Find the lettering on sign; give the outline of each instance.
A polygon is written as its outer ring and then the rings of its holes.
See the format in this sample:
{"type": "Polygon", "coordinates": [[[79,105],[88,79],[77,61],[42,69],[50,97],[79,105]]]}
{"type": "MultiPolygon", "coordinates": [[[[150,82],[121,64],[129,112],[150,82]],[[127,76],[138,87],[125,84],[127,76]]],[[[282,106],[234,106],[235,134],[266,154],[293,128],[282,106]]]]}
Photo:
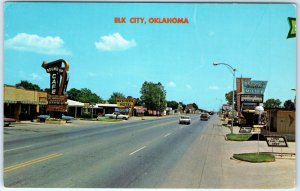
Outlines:
{"type": "Polygon", "coordinates": [[[135,99],[121,98],[116,98],[117,106],[123,108],[121,107],[125,108],[129,108],[133,107],[135,103],[135,99]]]}
{"type": "Polygon", "coordinates": [[[47,109],[45,110],[50,111],[51,111],[54,112],[52,111],[59,112],[66,112],[67,110],[67,105],[66,104],[64,105],[47,105],[47,109]]]}
{"type": "Polygon", "coordinates": [[[265,88],[266,90],[267,81],[261,81],[247,80],[243,80],[242,84],[243,94],[264,94],[265,88]]]}
{"type": "Polygon", "coordinates": [[[55,73],[51,73],[50,78],[50,84],[51,82],[50,87],[50,91],[52,95],[56,95],[59,87],[59,75],[58,75],[55,73]]]}
{"type": "Polygon", "coordinates": [[[62,105],[66,104],[67,100],[67,96],[51,95],[49,95],[48,98],[48,104],[51,105],[62,105]]]}
{"type": "Polygon", "coordinates": [[[288,146],[287,142],[286,137],[282,136],[265,136],[266,141],[269,147],[288,147],[288,146]]]}
{"type": "Polygon", "coordinates": [[[249,95],[245,94],[242,94],[241,97],[241,102],[246,102],[250,103],[248,102],[255,103],[262,103],[263,101],[263,95],[247,94],[249,95]]]}
{"type": "Polygon", "coordinates": [[[48,73],[52,73],[55,72],[58,73],[56,72],[63,73],[64,72],[64,68],[60,68],[57,66],[53,67],[51,67],[46,69],[47,74],[48,73]]]}
{"type": "Polygon", "coordinates": [[[240,127],[239,133],[251,133],[252,129],[252,127],[240,127]]]}

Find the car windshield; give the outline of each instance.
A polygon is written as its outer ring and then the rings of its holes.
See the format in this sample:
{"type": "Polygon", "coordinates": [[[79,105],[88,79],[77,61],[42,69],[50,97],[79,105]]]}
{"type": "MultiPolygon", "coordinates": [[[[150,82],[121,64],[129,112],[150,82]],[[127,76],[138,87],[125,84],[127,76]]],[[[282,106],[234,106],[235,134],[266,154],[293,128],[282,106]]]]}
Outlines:
{"type": "Polygon", "coordinates": [[[189,119],[189,116],[184,116],[180,117],[183,119],[189,119]]]}

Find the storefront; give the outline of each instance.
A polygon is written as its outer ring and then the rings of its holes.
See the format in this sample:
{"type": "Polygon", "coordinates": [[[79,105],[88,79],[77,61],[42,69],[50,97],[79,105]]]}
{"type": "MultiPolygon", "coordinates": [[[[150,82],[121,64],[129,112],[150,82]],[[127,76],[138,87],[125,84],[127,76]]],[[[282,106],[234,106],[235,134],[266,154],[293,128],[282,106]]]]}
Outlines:
{"type": "Polygon", "coordinates": [[[21,88],[17,88],[14,86],[4,85],[4,117],[7,117],[16,119],[17,121],[22,120],[32,120],[36,118],[39,114],[43,114],[46,112],[47,98],[47,94],[48,93],[39,91],[27,90],[21,88]]]}

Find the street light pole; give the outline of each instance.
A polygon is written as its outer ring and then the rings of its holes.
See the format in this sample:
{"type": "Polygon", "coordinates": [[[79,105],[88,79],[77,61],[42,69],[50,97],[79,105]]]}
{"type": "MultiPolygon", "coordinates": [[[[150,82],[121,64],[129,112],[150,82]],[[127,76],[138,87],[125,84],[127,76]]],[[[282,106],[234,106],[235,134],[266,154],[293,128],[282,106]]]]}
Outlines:
{"type": "Polygon", "coordinates": [[[233,118],[234,114],[234,91],[235,75],[236,69],[229,65],[230,64],[222,63],[213,63],[214,66],[220,65],[224,65],[228,67],[231,71],[233,75],[233,83],[232,98],[232,115],[231,126],[230,131],[231,129],[231,135],[233,132],[233,124],[234,116],[233,118]]]}

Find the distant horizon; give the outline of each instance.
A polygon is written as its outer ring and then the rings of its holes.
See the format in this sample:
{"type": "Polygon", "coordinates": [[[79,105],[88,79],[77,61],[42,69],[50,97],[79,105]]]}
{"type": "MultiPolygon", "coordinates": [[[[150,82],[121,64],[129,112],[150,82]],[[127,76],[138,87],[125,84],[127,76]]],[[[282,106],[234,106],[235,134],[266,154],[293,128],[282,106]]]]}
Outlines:
{"type": "Polygon", "coordinates": [[[67,90],[87,88],[107,101],[113,92],[119,92],[125,95],[140,98],[140,89],[145,81],[161,83],[167,92],[167,101],[182,102],[186,104],[195,103],[201,108],[208,110],[218,110],[221,104],[226,103],[225,94],[232,91],[232,72],[224,66],[213,66],[214,62],[227,63],[236,69],[236,78],[241,76],[268,82],[264,96],[264,101],[271,98],[278,99],[283,102],[287,100],[294,100],[296,85],[296,38],[286,39],[290,28],[287,17],[296,17],[296,5],[292,3],[209,3],[196,2],[182,3],[147,3],[95,2],[91,3],[75,2],[4,2],[4,84],[13,85],[25,80],[38,85],[42,89],[49,88],[49,76],[41,66],[43,61],[51,62],[60,59],[66,60],[70,65],[70,80],[67,90]]]}

